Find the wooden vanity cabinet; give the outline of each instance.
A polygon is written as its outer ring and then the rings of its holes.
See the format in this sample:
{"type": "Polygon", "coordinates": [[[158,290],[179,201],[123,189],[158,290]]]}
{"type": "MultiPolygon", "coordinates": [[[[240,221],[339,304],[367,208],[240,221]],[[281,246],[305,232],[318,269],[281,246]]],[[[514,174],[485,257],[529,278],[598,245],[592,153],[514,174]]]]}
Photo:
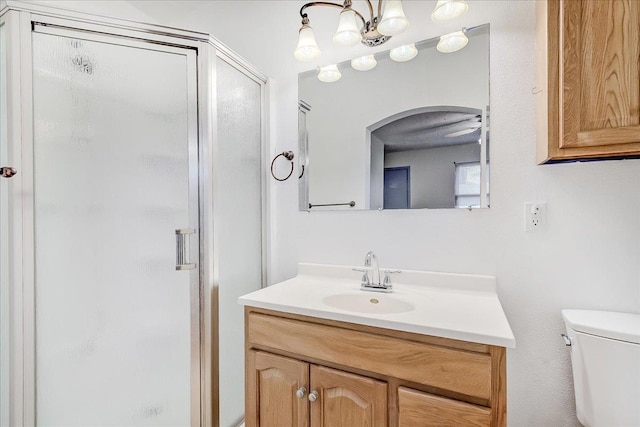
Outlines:
{"type": "Polygon", "coordinates": [[[309,364],[296,360],[262,352],[251,350],[246,357],[247,394],[255,397],[246,404],[246,426],[309,427],[309,407],[306,392],[309,382],[309,364]],[[304,387],[305,391],[303,397],[298,397],[297,392],[304,387]],[[249,420],[255,420],[252,424],[249,420]]]}
{"type": "Polygon", "coordinates": [[[387,384],[371,378],[352,374],[321,366],[312,365],[310,375],[310,393],[318,392],[318,399],[314,402],[310,402],[311,422],[311,427],[348,426],[387,427],[387,384]]]}
{"type": "Polygon", "coordinates": [[[247,409],[246,426],[277,427],[358,426],[387,427],[387,384],[373,379],[307,363],[297,360],[259,351],[249,350],[247,361],[248,393],[255,397],[247,409]],[[316,393],[317,397],[312,403],[309,399],[309,393],[316,393]]]}
{"type": "Polygon", "coordinates": [[[246,412],[245,423],[247,427],[358,427],[485,426],[506,426],[506,385],[505,348],[366,326],[254,308],[245,307],[246,368],[246,412]]]}
{"type": "Polygon", "coordinates": [[[617,157],[639,157],[640,151],[640,0],[549,0],[536,2],[537,11],[537,86],[536,90],[538,122],[538,163],[583,159],[617,157]]]}
{"type": "Polygon", "coordinates": [[[398,388],[399,406],[399,426],[403,427],[424,426],[453,427],[463,427],[486,426],[491,425],[491,409],[437,396],[402,387],[398,388]]]}

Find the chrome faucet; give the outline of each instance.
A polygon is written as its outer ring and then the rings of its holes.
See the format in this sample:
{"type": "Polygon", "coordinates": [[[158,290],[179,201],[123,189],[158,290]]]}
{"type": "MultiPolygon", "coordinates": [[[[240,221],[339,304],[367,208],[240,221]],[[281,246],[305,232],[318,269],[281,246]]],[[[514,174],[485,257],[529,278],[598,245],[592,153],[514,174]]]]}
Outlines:
{"type": "Polygon", "coordinates": [[[380,277],[379,266],[377,258],[373,251],[369,251],[365,257],[364,266],[371,269],[371,278],[370,285],[376,286],[380,286],[380,277]]]}
{"type": "Polygon", "coordinates": [[[370,291],[384,292],[388,293],[393,292],[390,274],[395,273],[400,273],[400,270],[384,270],[385,276],[384,280],[381,283],[379,266],[377,258],[373,251],[370,251],[366,254],[364,264],[365,268],[353,268],[354,271],[363,272],[361,283],[361,290],[370,291]],[[369,273],[371,273],[371,278],[369,277],[369,273]]]}

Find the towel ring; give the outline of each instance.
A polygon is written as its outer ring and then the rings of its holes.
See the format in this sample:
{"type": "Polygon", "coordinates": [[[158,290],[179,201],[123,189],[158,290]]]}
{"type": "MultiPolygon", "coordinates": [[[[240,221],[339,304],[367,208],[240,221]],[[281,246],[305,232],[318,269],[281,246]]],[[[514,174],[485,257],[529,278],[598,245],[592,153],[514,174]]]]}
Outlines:
{"type": "Polygon", "coordinates": [[[294,169],[294,163],[293,161],[294,155],[293,151],[284,151],[273,158],[270,169],[272,177],[278,181],[284,181],[291,177],[293,173],[294,169]],[[284,178],[278,178],[275,174],[273,169],[274,167],[275,161],[281,156],[285,158],[291,162],[291,169],[288,175],[284,178]]]}

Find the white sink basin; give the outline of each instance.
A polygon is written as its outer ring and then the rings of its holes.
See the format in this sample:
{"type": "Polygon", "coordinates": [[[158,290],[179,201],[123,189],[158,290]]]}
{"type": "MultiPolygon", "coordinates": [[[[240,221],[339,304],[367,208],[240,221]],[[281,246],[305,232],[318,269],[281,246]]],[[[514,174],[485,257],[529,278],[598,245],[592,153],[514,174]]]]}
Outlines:
{"type": "Polygon", "coordinates": [[[496,278],[492,276],[470,275],[406,270],[394,278],[392,294],[359,290],[361,275],[353,271],[353,267],[303,263],[299,264],[298,275],[293,278],[240,297],[239,301],[242,305],[269,310],[388,329],[506,347],[515,347],[515,340],[498,298],[496,278]]]}
{"type": "Polygon", "coordinates": [[[409,312],[414,310],[415,306],[407,302],[400,300],[389,294],[367,292],[362,292],[357,294],[353,293],[339,294],[330,295],[323,298],[322,302],[329,306],[343,310],[362,313],[379,314],[391,314],[409,312]]]}

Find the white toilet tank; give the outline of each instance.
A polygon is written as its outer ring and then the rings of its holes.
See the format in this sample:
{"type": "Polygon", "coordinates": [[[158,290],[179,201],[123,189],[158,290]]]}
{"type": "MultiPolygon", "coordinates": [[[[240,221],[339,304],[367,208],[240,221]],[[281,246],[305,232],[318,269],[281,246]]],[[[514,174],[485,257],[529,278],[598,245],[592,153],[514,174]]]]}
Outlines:
{"type": "Polygon", "coordinates": [[[577,417],[585,427],[640,427],[640,315],[636,314],[585,310],[561,310],[570,342],[572,367],[574,382],[577,417]]]}

